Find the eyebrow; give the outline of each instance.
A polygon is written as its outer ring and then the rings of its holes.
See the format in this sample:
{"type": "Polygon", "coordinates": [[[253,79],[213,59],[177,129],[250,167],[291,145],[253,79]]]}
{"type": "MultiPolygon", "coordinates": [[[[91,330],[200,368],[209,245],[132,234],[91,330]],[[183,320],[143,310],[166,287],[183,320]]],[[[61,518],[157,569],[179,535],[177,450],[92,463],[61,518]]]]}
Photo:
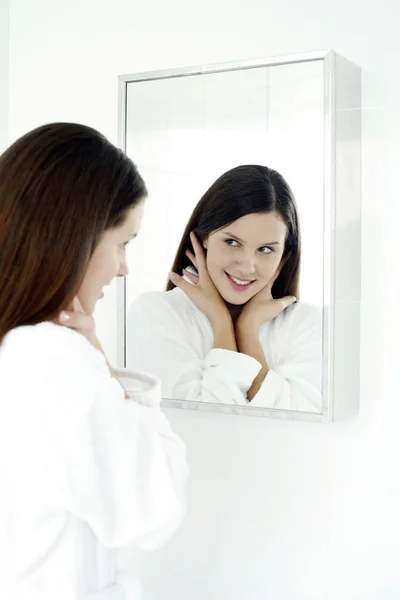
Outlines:
{"type": "MultiPolygon", "coordinates": [[[[242,243],[245,243],[236,235],[232,234],[228,232],[223,232],[223,236],[224,235],[228,237],[233,238],[242,243]]],[[[281,243],[277,241],[273,242],[270,242],[263,244],[260,245],[260,247],[277,245],[281,245],[281,243]]]]}

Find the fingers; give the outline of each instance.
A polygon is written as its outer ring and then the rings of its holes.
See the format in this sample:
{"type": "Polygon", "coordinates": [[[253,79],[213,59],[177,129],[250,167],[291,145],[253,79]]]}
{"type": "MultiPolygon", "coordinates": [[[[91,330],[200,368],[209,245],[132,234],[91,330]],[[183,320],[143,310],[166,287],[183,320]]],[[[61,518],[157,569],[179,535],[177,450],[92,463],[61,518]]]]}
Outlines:
{"type": "Polygon", "coordinates": [[[192,284],[186,281],[180,276],[176,273],[170,272],[168,276],[171,281],[175,286],[179,288],[189,297],[190,297],[193,286],[192,284]]]}
{"type": "Polygon", "coordinates": [[[200,274],[200,270],[206,268],[206,261],[204,251],[196,236],[194,232],[190,232],[190,238],[192,243],[195,255],[195,258],[197,262],[197,265],[195,265],[199,272],[200,274]]]}
{"type": "Polygon", "coordinates": [[[297,298],[294,296],[287,296],[278,300],[282,305],[283,308],[281,309],[283,310],[297,301],[297,298]]]}
{"type": "Polygon", "coordinates": [[[61,312],[58,318],[58,322],[63,325],[76,330],[86,331],[94,329],[94,321],[93,317],[85,312],[79,299],[76,295],[72,302],[69,310],[65,310],[61,312]]]}
{"type": "Polygon", "coordinates": [[[94,329],[94,321],[93,317],[82,312],[72,311],[62,311],[59,316],[58,321],[60,324],[68,327],[72,329],[83,331],[89,331],[94,329]]]}
{"type": "Polygon", "coordinates": [[[197,263],[195,256],[190,250],[186,250],[185,253],[186,255],[192,263],[197,270],[198,271],[199,271],[197,263]]]}
{"type": "Polygon", "coordinates": [[[197,285],[199,281],[199,276],[192,273],[186,269],[183,269],[183,272],[188,279],[194,284],[197,285]]]}

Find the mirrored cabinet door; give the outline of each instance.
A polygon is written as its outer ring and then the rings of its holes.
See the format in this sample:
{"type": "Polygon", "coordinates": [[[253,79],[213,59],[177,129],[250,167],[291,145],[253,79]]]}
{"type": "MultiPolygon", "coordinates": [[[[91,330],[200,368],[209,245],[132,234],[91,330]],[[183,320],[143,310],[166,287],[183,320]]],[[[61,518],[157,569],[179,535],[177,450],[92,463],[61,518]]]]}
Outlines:
{"type": "Polygon", "coordinates": [[[131,272],[118,288],[118,365],[156,373],[161,378],[164,402],[167,406],[276,417],[327,421],[354,413],[358,403],[356,377],[334,356],[343,354],[344,347],[358,363],[359,265],[360,191],[359,187],[360,121],[360,81],[358,68],[331,51],[291,57],[120,76],[120,145],[138,166],[148,190],[141,232],[127,256],[131,272]],[[200,293],[207,276],[221,304],[210,309],[200,293]],[[224,305],[230,317],[224,323],[229,341],[220,343],[218,318],[224,305]],[[345,388],[344,378],[351,376],[352,397],[335,401],[333,390],[345,388]],[[176,287],[167,274],[176,267],[184,281],[176,287]],[[348,244],[352,244],[353,253],[343,260],[348,244]],[[196,233],[195,243],[190,238],[188,227],[196,233]],[[350,269],[357,274],[348,285],[350,269]],[[349,315],[342,317],[349,302],[349,315]]]}

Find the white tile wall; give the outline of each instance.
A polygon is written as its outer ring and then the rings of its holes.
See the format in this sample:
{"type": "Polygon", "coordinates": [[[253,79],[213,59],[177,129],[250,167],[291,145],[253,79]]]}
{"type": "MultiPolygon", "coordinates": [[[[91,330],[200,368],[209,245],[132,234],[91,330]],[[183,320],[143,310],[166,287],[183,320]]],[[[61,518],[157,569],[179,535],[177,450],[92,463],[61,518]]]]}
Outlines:
{"type": "MultiPolygon", "coordinates": [[[[205,0],[197,6],[181,0],[134,3],[127,0],[95,0],[62,2],[58,0],[10,0],[10,139],[45,121],[68,119],[91,123],[116,142],[117,122],[117,73],[331,48],[363,67],[363,173],[361,410],[359,418],[332,426],[274,421],[173,410],[167,411],[173,425],[186,441],[193,474],[189,488],[189,513],[184,527],[164,549],[142,559],[147,600],[249,600],[397,600],[400,596],[400,572],[398,565],[400,532],[399,435],[400,410],[399,341],[399,204],[398,179],[400,151],[400,81],[398,73],[400,7],[397,0],[375,2],[311,0],[249,1],[205,0]]],[[[109,304],[102,307],[104,322],[109,304]]]]}

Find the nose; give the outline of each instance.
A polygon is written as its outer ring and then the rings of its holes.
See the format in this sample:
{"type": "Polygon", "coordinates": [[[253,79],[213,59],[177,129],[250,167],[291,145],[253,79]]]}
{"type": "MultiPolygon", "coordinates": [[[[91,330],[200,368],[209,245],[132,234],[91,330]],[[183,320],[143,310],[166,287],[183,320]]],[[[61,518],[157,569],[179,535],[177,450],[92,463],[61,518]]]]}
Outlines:
{"type": "Polygon", "coordinates": [[[237,268],[239,274],[244,277],[249,277],[254,275],[256,271],[256,257],[252,252],[247,255],[243,255],[238,263],[237,268]]]}
{"type": "Polygon", "coordinates": [[[128,275],[129,274],[129,270],[128,265],[126,259],[121,260],[121,261],[117,277],[123,277],[128,275]]]}

